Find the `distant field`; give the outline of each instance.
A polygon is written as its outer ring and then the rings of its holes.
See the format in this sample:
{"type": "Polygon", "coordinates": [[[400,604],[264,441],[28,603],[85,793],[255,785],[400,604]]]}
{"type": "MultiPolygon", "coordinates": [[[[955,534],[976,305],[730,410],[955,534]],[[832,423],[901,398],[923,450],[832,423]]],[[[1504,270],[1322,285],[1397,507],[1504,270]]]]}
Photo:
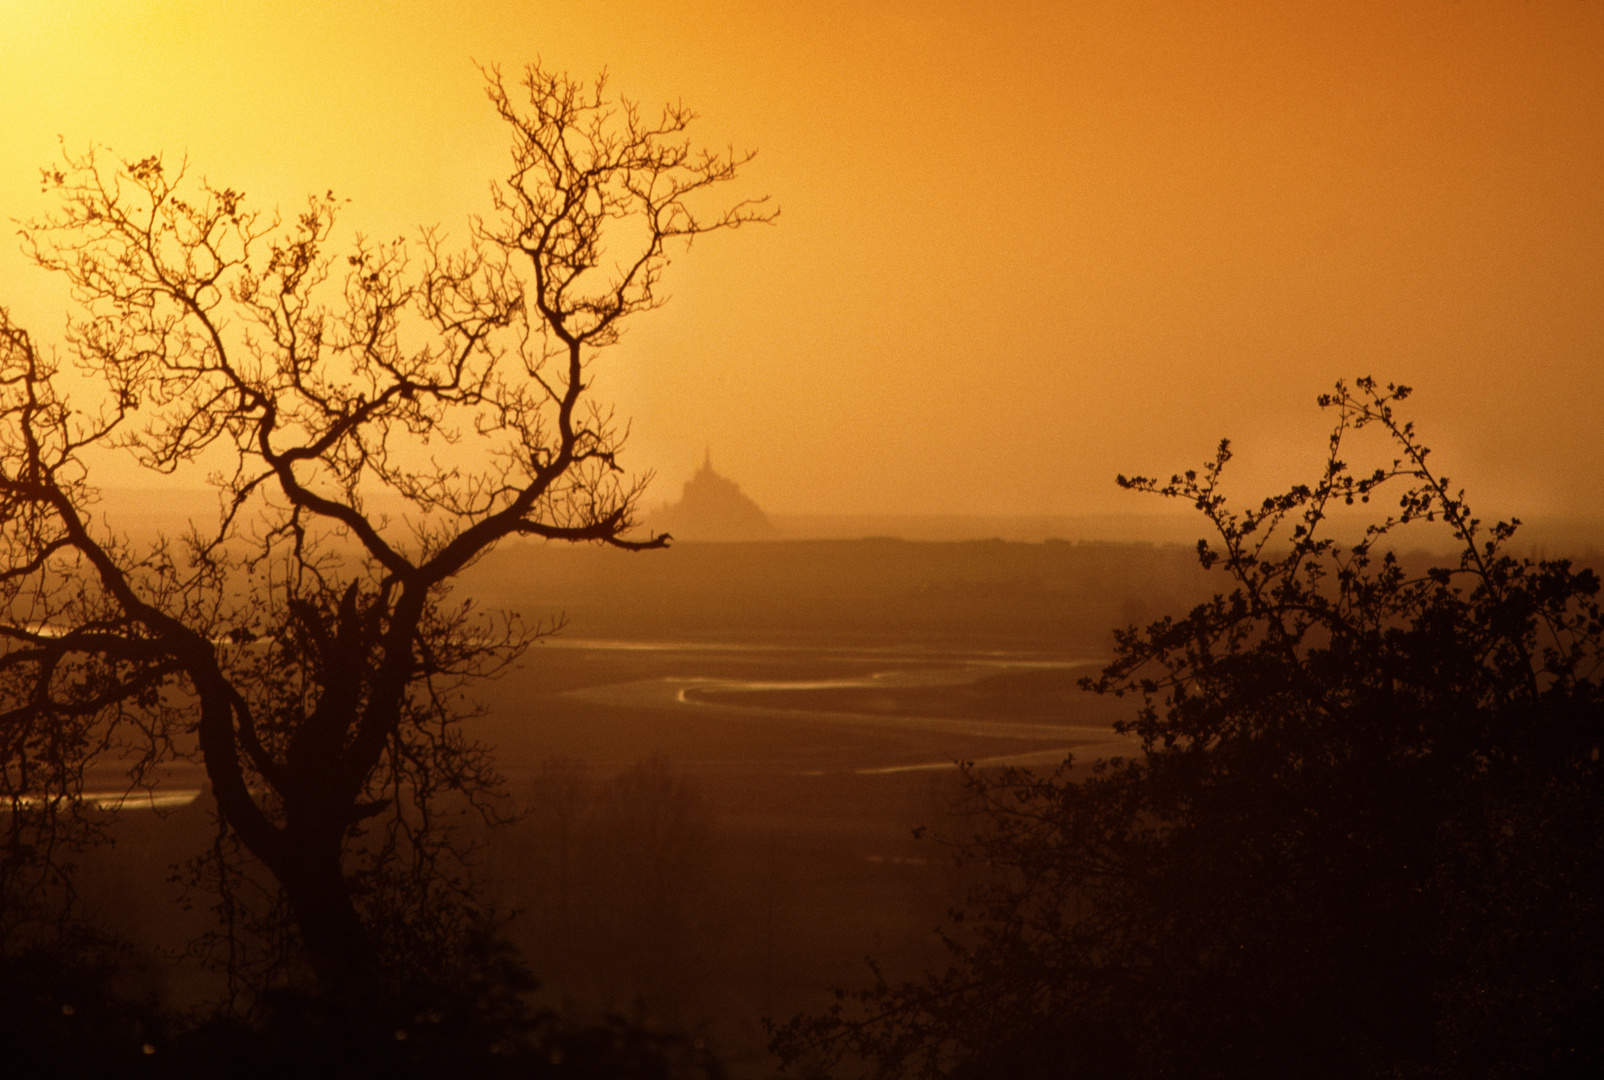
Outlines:
{"type": "Polygon", "coordinates": [[[529,818],[492,846],[492,882],[506,903],[525,912],[512,927],[556,999],[614,1008],[638,1005],[672,1023],[708,1023],[709,1036],[735,1059],[738,1075],[766,1075],[760,1019],[823,1006],[832,985],[861,983],[867,954],[908,977],[944,959],[933,929],[963,893],[963,874],[942,842],[912,838],[915,825],[961,836],[952,816],[959,760],[1056,765],[1071,751],[1130,749],[1108,729],[1115,712],[1072,682],[1087,666],[1063,660],[907,649],[719,645],[631,647],[629,643],[583,641],[536,646],[520,670],[486,689],[487,717],[476,727],[498,750],[514,795],[532,810],[529,818]]]}
{"type": "Polygon", "coordinates": [[[1192,604],[1207,593],[1191,550],[1140,546],[877,541],[685,545],[653,554],[536,546],[505,549],[475,568],[466,586],[476,597],[532,615],[562,612],[565,632],[532,648],[518,670],[483,689],[488,715],[477,726],[534,812],[511,847],[496,846],[496,886],[526,913],[513,927],[556,997],[617,1006],[634,1000],[677,1022],[711,1021],[710,1034],[744,1075],[766,1075],[760,1018],[825,1006],[831,985],[861,983],[867,954],[908,977],[945,959],[933,929],[964,892],[964,873],[939,839],[913,840],[915,825],[958,837],[969,827],[953,817],[958,760],[1053,767],[1072,751],[1084,757],[1132,751],[1110,728],[1131,706],[1084,693],[1076,683],[1110,653],[1110,628],[1192,604]],[[559,873],[564,797],[579,782],[591,840],[571,840],[569,870],[559,873]],[[609,852],[583,869],[579,849],[609,852]],[[660,836],[639,848],[629,838],[660,836]]]}

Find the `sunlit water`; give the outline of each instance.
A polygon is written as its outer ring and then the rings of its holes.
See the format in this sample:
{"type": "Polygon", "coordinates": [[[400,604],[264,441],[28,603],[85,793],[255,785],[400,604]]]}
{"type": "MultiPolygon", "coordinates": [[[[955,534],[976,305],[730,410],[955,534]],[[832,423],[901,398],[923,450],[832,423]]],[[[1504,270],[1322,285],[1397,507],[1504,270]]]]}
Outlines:
{"type": "MultiPolygon", "coordinates": [[[[696,653],[757,651],[824,658],[876,659],[906,665],[859,676],[816,679],[746,679],[700,676],[670,676],[607,684],[568,691],[565,696],[593,704],[620,709],[695,710],[717,713],[724,718],[768,722],[783,720],[843,727],[873,728],[969,738],[1054,741],[1048,749],[978,758],[974,764],[985,766],[1049,766],[1059,764],[1071,749],[1081,758],[1128,756],[1135,752],[1138,742],[1105,726],[951,718],[902,713],[868,712],[742,704],[718,700],[724,694],[829,690],[964,687],[1005,670],[1071,669],[1096,666],[1101,661],[1082,659],[1047,659],[1003,652],[956,653],[864,647],[822,650],[771,645],[718,645],[578,640],[564,643],[565,647],[601,650],[612,649],[696,653]]],[[[957,768],[952,758],[855,770],[860,776],[957,768]]]]}

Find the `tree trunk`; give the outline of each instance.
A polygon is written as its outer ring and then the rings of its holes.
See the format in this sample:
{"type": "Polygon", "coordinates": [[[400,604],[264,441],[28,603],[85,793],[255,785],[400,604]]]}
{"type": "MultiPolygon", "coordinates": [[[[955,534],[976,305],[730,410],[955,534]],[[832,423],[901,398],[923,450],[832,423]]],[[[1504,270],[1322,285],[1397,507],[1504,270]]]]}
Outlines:
{"type": "Polygon", "coordinates": [[[346,1006],[359,1006],[371,1000],[378,989],[377,959],[367,929],[363,926],[341,867],[339,838],[329,841],[285,844],[283,865],[269,866],[280,881],[318,984],[331,1001],[346,1006]]]}

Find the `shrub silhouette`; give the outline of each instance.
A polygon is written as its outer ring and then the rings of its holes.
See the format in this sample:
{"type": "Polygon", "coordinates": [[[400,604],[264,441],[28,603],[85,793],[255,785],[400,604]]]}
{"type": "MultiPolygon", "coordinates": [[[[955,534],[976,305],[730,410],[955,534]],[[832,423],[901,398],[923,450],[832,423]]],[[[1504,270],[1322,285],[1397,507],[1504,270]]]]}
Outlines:
{"type": "Polygon", "coordinates": [[[775,1033],[774,1047],[790,1064],[826,1071],[845,1056],[864,1056],[879,1076],[1287,1077],[1591,1075],[1600,1068],[1604,962],[1604,776],[1599,759],[1604,726],[1604,627],[1597,574],[1564,561],[1517,559],[1506,552],[1518,522],[1483,527],[1394,408],[1409,390],[1362,379],[1320,399],[1336,418],[1322,477],[1237,513],[1219,490],[1229,444],[1205,468],[1160,481],[1121,478],[1122,485],[1192,502],[1218,534],[1198,547],[1201,562],[1228,574],[1231,589],[1186,614],[1116,634],[1116,657],[1089,687],[1143,702],[1124,728],[1142,737],[1142,756],[1042,775],[968,770],[967,793],[979,827],[966,850],[992,872],[947,933],[956,958],[949,971],[899,985],[882,978],[818,1016],[796,1018],[775,1033]],[[1457,561],[1426,567],[1388,551],[1406,525],[1444,522],[1460,548],[1457,561]],[[1399,508],[1346,545],[1329,538],[1331,512],[1393,492],[1399,508]],[[1341,457],[1351,433],[1368,427],[1386,435],[1397,454],[1388,466],[1357,475],[1341,457]]]}

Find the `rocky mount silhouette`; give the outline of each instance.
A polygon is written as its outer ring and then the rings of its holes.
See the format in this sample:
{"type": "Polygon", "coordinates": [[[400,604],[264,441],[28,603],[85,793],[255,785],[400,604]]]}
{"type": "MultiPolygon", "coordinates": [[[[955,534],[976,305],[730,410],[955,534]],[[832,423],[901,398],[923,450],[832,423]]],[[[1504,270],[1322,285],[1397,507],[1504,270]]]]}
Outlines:
{"type": "Polygon", "coordinates": [[[718,474],[713,468],[709,451],[697,473],[683,485],[682,497],[678,503],[664,505],[650,516],[646,524],[653,532],[667,532],[678,540],[735,541],[770,539],[778,535],[775,527],[761,508],[740,490],[738,483],[718,474]]]}

